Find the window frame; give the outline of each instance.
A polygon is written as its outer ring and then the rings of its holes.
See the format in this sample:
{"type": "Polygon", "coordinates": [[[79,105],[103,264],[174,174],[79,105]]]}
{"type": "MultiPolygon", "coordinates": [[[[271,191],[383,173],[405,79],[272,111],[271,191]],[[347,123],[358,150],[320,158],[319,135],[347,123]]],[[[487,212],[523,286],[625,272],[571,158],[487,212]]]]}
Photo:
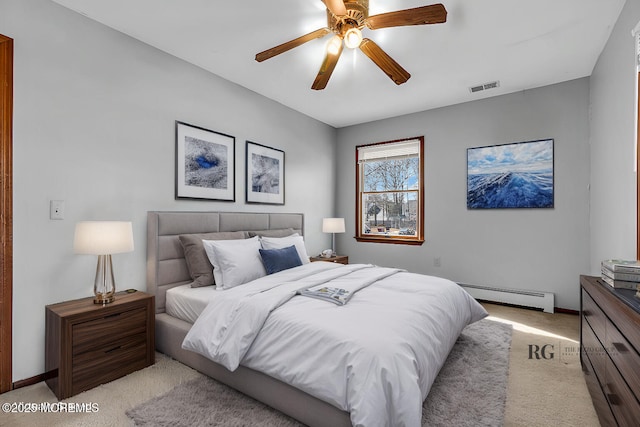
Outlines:
{"type": "MultiPolygon", "coordinates": [[[[354,238],[359,242],[386,243],[390,244],[421,245],[424,243],[424,159],[424,136],[414,137],[361,145],[356,146],[356,217],[356,232],[354,238]],[[363,172],[363,167],[359,161],[360,149],[364,147],[371,147],[386,144],[403,143],[409,141],[419,141],[419,171],[417,203],[416,228],[416,236],[388,235],[369,235],[363,232],[362,216],[362,203],[363,193],[367,193],[361,188],[364,180],[362,176],[363,172]]],[[[391,193],[394,191],[389,191],[385,193],[391,193]]]]}
{"type": "MultiPolygon", "coordinates": [[[[636,259],[640,259],[640,53],[638,53],[637,58],[638,64],[636,86],[636,139],[635,143],[636,145],[635,149],[636,177],[636,259]]],[[[640,43],[639,39],[637,43],[640,43]]]]}

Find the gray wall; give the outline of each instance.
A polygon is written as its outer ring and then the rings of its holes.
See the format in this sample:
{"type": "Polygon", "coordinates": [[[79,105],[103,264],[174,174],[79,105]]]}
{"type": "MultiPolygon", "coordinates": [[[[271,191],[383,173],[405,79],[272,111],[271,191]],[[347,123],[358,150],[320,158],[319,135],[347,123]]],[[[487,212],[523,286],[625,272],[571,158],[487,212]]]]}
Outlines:
{"type": "Polygon", "coordinates": [[[636,142],[635,132],[636,82],[637,77],[634,42],[631,32],[640,19],[640,1],[626,1],[618,21],[593,71],[591,78],[591,222],[591,273],[598,274],[601,260],[609,258],[636,259],[636,174],[634,170],[634,146],[636,142]]]}
{"type": "Polygon", "coordinates": [[[339,129],[337,154],[338,170],[336,215],[346,217],[347,233],[338,235],[336,244],[340,253],[348,254],[353,261],[399,266],[417,272],[441,276],[460,282],[505,288],[545,290],[556,293],[556,307],[579,309],[578,275],[589,270],[589,126],[588,122],[589,78],[584,78],[560,84],[346,128],[339,129]],[[425,242],[423,246],[411,246],[356,242],[353,238],[355,231],[355,145],[378,142],[421,135],[425,137],[425,242]],[[466,148],[540,139],[554,138],[555,184],[555,207],[551,209],[503,210],[466,210],[466,148]],[[434,267],[434,257],[441,257],[441,267],[434,267]]]}
{"type": "Polygon", "coordinates": [[[146,217],[147,210],[199,210],[304,212],[308,250],[313,254],[330,245],[330,236],[321,233],[321,218],[334,215],[335,129],[110,29],[46,0],[0,0],[0,32],[14,39],[15,54],[14,179],[13,381],[27,378],[44,372],[44,305],[92,295],[96,257],[72,254],[74,224],[81,220],[133,220],[136,251],[113,256],[118,287],[145,289],[146,217]],[[236,202],[174,201],[174,120],[179,120],[236,136],[236,202]],[[244,165],[245,139],[286,151],[286,206],[244,205],[244,165]],[[49,220],[49,201],[53,199],[66,200],[66,218],[61,221],[49,220]],[[329,185],[315,185],[319,175],[329,180],[329,185]],[[312,147],[315,156],[307,155],[312,147]]]}

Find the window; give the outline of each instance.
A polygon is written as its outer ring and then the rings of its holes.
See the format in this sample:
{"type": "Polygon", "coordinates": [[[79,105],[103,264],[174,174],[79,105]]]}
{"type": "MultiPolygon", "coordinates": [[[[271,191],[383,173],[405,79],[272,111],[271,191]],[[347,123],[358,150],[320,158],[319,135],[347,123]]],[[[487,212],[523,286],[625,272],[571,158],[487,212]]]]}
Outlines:
{"type": "Polygon", "coordinates": [[[357,221],[356,236],[357,241],[410,244],[420,245],[424,242],[423,225],[423,173],[424,157],[423,153],[424,137],[418,137],[409,139],[356,146],[357,221]]]}

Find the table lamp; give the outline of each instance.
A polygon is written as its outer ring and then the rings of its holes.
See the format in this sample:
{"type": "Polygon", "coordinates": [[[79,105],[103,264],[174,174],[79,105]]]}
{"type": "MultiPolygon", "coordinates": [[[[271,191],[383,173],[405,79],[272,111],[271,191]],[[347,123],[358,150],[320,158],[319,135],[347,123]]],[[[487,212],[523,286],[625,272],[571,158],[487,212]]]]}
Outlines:
{"type": "Polygon", "coordinates": [[[332,233],[332,256],[336,256],[335,247],[335,233],[345,233],[345,225],[344,218],[323,218],[322,232],[327,233],[332,233]]]}
{"type": "Polygon", "coordinates": [[[94,289],[95,297],[94,304],[107,304],[114,301],[115,287],[111,255],[118,253],[131,252],[134,248],[132,222],[112,221],[85,221],[76,223],[74,239],[74,252],[78,254],[89,254],[98,256],[94,289]]]}

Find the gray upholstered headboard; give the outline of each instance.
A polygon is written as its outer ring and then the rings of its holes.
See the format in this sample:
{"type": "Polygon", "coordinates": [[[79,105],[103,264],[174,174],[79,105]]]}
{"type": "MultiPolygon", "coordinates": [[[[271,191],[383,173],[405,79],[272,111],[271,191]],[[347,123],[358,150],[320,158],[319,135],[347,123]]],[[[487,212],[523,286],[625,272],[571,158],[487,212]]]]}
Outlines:
{"type": "Polygon", "coordinates": [[[165,294],[168,289],[191,281],[184,256],[183,250],[178,235],[185,234],[230,231],[250,231],[292,228],[302,235],[304,227],[304,214],[290,213],[253,213],[221,212],[154,212],[148,212],[147,222],[147,292],[155,295],[156,313],[165,312],[165,294]]]}

